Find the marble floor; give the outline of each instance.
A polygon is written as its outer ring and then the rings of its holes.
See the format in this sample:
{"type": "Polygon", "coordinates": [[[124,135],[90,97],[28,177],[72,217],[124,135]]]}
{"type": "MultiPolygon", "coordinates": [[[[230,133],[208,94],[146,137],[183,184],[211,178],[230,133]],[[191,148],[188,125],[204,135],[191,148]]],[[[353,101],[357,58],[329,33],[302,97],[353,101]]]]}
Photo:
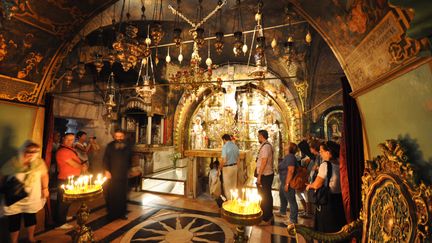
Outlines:
{"type": "MultiPolygon", "coordinates": [[[[107,218],[103,198],[89,203],[91,213],[88,221],[98,242],[213,242],[233,242],[235,226],[220,217],[220,210],[215,202],[205,194],[196,199],[192,199],[181,196],[136,192],[131,192],[129,196],[128,209],[128,220],[117,220],[111,221],[107,218]]],[[[247,231],[250,236],[249,242],[306,242],[299,234],[297,238],[289,238],[282,218],[275,217],[275,223],[270,226],[258,226],[248,227],[247,231]]],[[[43,242],[71,242],[72,230],[53,229],[37,233],[37,239],[43,242]]],[[[311,226],[312,219],[299,218],[299,223],[311,226]]],[[[70,211],[71,216],[76,211],[79,205],[73,205],[70,211]]],[[[77,220],[73,219],[69,223],[75,225],[77,220]]]]}

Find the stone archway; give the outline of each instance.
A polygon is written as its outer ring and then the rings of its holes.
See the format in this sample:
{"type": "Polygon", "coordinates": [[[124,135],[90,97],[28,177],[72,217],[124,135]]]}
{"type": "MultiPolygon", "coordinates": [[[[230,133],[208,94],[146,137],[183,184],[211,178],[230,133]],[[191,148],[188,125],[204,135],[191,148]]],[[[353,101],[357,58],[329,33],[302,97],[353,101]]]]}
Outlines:
{"type": "MultiPolygon", "coordinates": [[[[261,91],[269,95],[274,102],[279,108],[282,114],[284,114],[283,122],[287,129],[287,133],[284,140],[299,141],[301,137],[301,120],[300,109],[295,101],[294,95],[283,83],[277,76],[272,73],[267,73],[266,78],[275,78],[272,80],[268,80],[260,82],[253,81],[261,91]]],[[[209,91],[203,88],[198,91],[197,99],[192,99],[186,96],[182,96],[176,110],[174,121],[175,126],[174,131],[174,144],[179,151],[183,151],[188,147],[189,143],[187,134],[186,134],[191,126],[191,119],[197,108],[203,100],[204,95],[209,95],[209,91]]],[[[223,80],[240,79],[246,77],[249,70],[247,65],[236,64],[231,66],[225,65],[213,71],[213,77],[219,77],[223,80]],[[236,70],[228,70],[234,68],[236,70]]],[[[247,82],[242,83],[246,84],[247,82]]]]}

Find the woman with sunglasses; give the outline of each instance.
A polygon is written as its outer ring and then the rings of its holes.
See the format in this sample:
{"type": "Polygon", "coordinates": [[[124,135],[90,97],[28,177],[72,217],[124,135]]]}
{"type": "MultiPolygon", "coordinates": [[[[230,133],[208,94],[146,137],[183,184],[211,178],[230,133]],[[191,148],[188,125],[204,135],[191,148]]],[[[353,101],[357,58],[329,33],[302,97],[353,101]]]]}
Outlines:
{"type": "Polygon", "coordinates": [[[19,150],[17,155],[8,161],[0,168],[0,175],[6,179],[4,180],[15,179],[24,184],[24,188],[27,194],[27,196],[7,206],[4,206],[4,214],[7,216],[9,224],[9,230],[12,243],[17,243],[18,241],[21,222],[21,218],[24,218],[24,223],[27,229],[28,237],[28,242],[36,242],[34,234],[36,223],[36,213],[44,207],[46,201],[49,196],[48,185],[48,171],[44,160],[39,155],[41,146],[31,141],[26,141],[19,150]]]}
{"type": "Polygon", "coordinates": [[[322,160],[322,162],[319,167],[317,176],[313,183],[307,185],[306,190],[312,189],[316,190],[324,186],[328,186],[329,188],[327,204],[322,205],[317,205],[316,210],[315,226],[316,230],[323,232],[335,232],[340,230],[346,223],[342,200],[339,167],[339,152],[340,146],[336,143],[332,141],[328,141],[320,144],[320,153],[322,160]]]}

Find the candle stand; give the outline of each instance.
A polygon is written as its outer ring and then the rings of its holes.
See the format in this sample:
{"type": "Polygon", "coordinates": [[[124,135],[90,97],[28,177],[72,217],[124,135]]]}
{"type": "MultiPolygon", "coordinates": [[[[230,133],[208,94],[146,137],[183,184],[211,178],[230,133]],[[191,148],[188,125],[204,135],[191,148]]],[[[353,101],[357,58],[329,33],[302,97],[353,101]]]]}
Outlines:
{"type": "Polygon", "coordinates": [[[261,209],[255,207],[248,210],[248,206],[240,205],[235,201],[230,200],[223,203],[222,208],[222,218],[226,219],[229,222],[236,225],[235,242],[239,243],[248,241],[248,237],[245,231],[245,227],[255,225],[261,222],[263,213],[261,209]]]}
{"type": "Polygon", "coordinates": [[[102,185],[106,180],[106,178],[102,178],[100,174],[97,176],[97,180],[93,181],[92,180],[93,175],[87,176],[81,176],[75,181],[73,176],[68,177],[68,184],[60,186],[64,190],[63,197],[63,201],[70,203],[75,202],[81,202],[81,206],[77,212],[76,217],[78,226],[74,230],[72,234],[72,239],[74,243],[95,242],[97,241],[94,238],[93,233],[89,226],[86,225],[90,215],[90,212],[86,204],[87,201],[91,201],[101,196],[103,192],[102,185]]]}
{"type": "Polygon", "coordinates": [[[74,230],[72,234],[72,239],[74,243],[92,242],[96,242],[93,235],[93,232],[90,227],[86,225],[90,215],[90,212],[86,204],[87,201],[91,201],[99,197],[103,192],[102,187],[100,190],[94,191],[89,193],[71,194],[64,193],[63,200],[66,202],[81,202],[81,205],[79,209],[76,214],[76,217],[78,226],[74,230]]]}

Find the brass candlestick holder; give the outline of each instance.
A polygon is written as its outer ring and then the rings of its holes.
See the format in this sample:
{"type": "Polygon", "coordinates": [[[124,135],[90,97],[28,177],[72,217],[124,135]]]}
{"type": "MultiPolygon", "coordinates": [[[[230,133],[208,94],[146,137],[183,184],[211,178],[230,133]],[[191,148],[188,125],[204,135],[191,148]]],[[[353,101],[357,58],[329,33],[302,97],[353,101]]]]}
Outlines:
{"type": "Polygon", "coordinates": [[[245,231],[245,227],[255,225],[261,222],[263,213],[260,207],[260,199],[256,191],[242,189],[244,195],[238,198],[238,191],[236,190],[231,192],[231,199],[223,203],[221,213],[223,218],[229,222],[236,225],[235,242],[248,242],[248,237],[245,231]]]}
{"type": "Polygon", "coordinates": [[[98,176],[98,178],[93,184],[91,181],[91,176],[85,176],[83,177],[79,176],[78,180],[74,181],[73,177],[70,177],[67,185],[62,185],[62,189],[64,190],[63,199],[66,202],[81,202],[81,205],[79,209],[76,214],[77,222],[78,226],[74,230],[72,234],[72,239],[74,243],[92,242],[96,242],[94,237],[93,232],[90,227],[86,224],[89,218],[90,212],[86,204],[87,201],[91,201],[101,196],[103,192],[102,185],[106,179],[101,179],[101,176],[98,176]]]}

